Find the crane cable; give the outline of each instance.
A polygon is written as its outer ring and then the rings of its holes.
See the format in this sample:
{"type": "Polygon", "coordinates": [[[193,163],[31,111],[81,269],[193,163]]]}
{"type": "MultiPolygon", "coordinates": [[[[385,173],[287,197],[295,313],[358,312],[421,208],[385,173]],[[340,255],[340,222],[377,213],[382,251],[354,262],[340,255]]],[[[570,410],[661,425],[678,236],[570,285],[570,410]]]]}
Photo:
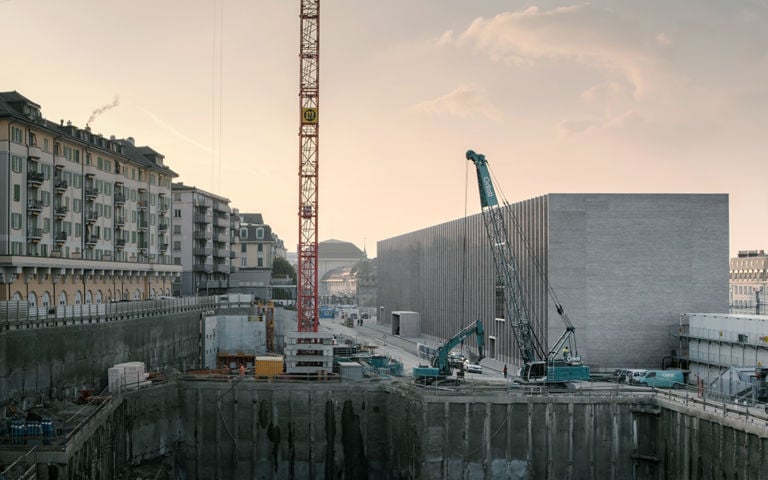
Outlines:
{"type": "Polygon", "coordinates": [[[507,200],[494,173],[491,168],[489,163],[487,163],[488,170],[492,177],[493,183],[503,204],[507,209],[511,217],[515,232],[521,240],[537,272],[544,282],[550,297],[553,301],[559,313],[562,311],[562,307],[556,294],[549,281],[548,276],[545,275],[541,263],[538,258],[534,253],[531,245],[526,237],[523,233],[522,228],[513,209],[507,200]]]}

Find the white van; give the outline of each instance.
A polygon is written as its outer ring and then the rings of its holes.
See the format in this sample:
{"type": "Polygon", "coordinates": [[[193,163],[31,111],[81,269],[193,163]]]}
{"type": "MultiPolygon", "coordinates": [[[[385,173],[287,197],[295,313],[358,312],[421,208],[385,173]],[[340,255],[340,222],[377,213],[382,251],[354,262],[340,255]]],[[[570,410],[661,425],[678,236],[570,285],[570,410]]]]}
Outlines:
{"type": "Polygon", "coordinates": [[[625,378],[625,383],[634,384],[639,384],[642,377],[644,377],[647,372],[647,369],[628,369],[625,378]]]}

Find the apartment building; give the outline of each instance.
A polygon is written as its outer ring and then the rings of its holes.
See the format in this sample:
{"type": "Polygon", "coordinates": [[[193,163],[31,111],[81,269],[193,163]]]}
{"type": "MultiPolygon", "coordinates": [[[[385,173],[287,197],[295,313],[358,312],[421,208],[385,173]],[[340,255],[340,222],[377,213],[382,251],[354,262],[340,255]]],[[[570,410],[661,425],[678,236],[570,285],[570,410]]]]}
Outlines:
{"type": "Polygon", "coordinates": [[[112,300],[140,300],[170,294],[173,280],[182,270],[173,264],[168,250],[172,236],[168,229],[171,204],[171,181],[178,175],[164,164],[164,156],[148,147],[138,147],[132,138],[118,139],[93,133],[89,127],[79,128],[68,122],[50,122],[43,117],[40,105],[14,91],[0,93],[0,192],[0,281],[6,288],[0,288],[0,300],[27,300],[30,306],[47,307],[100,303],[112,300]]]}
{"type": "Polygon", "coordinates": [[[174,205],[172,219],[174,236],[173,251],[173,263],[182,266],[182,272],[174,286],[174,294],[183,296],[196,295],[209,295],[226,293],[231,286],[230,274],[238,270],[238,253],[235,247],[239,242],[239,237],[234,233],[239,231],[239,213],[229,207],[230,200],[198,188],[180,183],[172,183],[174,205]]]}
{"type": "Polygon", "coordinates": [[[731,258],[729,264],[729,292],[730,308],[732,313],[752,313],[765,315],[768,284],[768,257],[764,250],[746,250],[738,252],[737,257],[731,258]]]}
{"type": "Polygon", "coordinates": [[[241,222],[236,235],[240,241],[239,252],[239,271],[233,274],[232,291],[252,294],[259,298],[268,299],[272,298],[271,288],[272,282],[271,278],[274,259],[278,257],[286,258],[287,252],[283,242],[268,224],[264,222],[263,215],[259,213],[242,213],[240,216],[241,222]]]}

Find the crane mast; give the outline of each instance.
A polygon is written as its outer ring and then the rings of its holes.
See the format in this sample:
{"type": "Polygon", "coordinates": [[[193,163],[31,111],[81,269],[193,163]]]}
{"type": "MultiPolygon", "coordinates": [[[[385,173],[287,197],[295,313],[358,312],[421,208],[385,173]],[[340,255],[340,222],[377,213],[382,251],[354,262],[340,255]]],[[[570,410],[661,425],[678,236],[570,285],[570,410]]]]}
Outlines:
{"type": "Polygon", "coordinates": [[[318,200],[318,150],[319,128],[318,117],[319,93],[319,0],[301,0],[300,19],[300,124],[299,133],[300,141],[299,164],[299,201],[298,210],[299,228],[297,293],[298,332],[318,332],[318,326],[318,200]]]}
{"type": "Polygon", "coordinates": [[[495,267],[497,296],[499,293],[503,298],[504,317],[510,324],[520,352],[521,358],[524,364],[529,364],[546,357],[544,350],[532,329],[531,323],[523,295],[524,295],[510,241],[502,209],[495,191],[485,157],[471,150],[466,153],[467,159],[475,163],[481,201],[482,215],[487,235],[490,240],[495,267]]]}

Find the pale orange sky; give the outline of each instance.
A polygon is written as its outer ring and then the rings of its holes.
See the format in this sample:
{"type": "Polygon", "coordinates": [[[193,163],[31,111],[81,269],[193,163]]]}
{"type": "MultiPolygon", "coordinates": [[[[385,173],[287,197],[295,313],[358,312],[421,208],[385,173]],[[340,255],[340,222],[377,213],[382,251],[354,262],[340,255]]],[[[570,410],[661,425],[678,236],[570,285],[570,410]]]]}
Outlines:
{"type": "MultiPolygon", "coordinates": [[[[375,257],[377,241],[479,212],[477,189],[464,154],[468,148],[486,154],[500,188],[510,202],[550,193],[620,193],[625,192],[728,193],[730,197],[730,251],[768,248],[768,192],[764,173],[768,114],[768,7],[761,1],[542,2],[438,0],[321,0],[319,240],[349,240],[375,257]]],[[[162,153],[181,181],[229,198],[241,212],[260,212],[292,252],[298,240],[298,81],[299,0],[181,0],[114,2],[91,0],[0,0],[6,41],[0,84],[1,91],[16,90],[40,105],[47,120],[69,120],[82,128],[100,107],[107,107],[89,123],[94,133],[129,137],[162,153]]]]}

